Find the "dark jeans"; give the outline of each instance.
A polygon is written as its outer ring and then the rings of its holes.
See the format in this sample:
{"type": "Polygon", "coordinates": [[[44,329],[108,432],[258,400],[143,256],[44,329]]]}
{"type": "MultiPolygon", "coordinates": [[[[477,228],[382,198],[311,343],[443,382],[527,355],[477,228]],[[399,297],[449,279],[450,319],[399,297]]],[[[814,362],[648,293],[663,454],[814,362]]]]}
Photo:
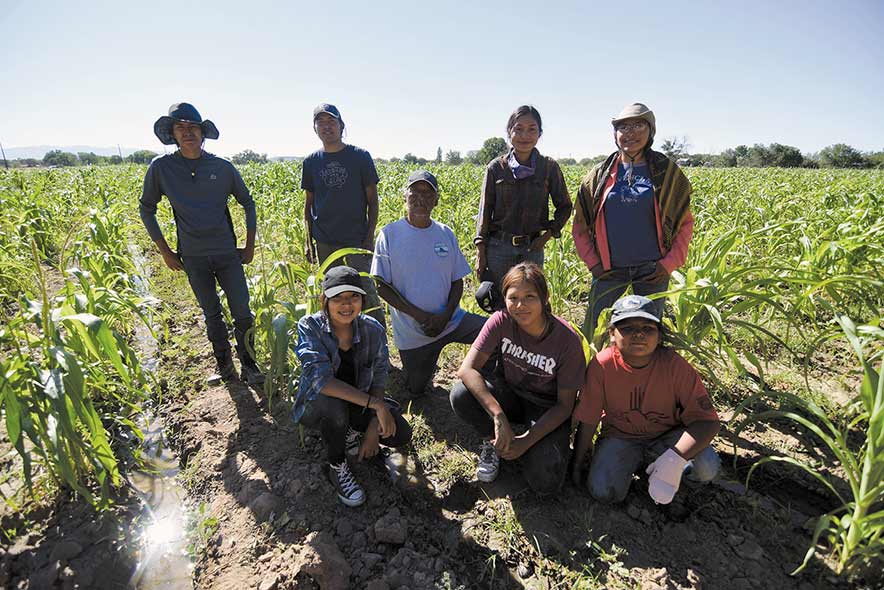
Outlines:
{"type": "MultiPolygon", "coordinates": [[[[373,309],[365,312],[378,321],[386,330],[384,308],[378,295],[374,281],[369,277],[363,277],[363,282],[366,290],[365,309],[373,309]]],[[[330,267],[346,264],[361,273],[370,271],[372,255],[358,254],[344,257],[333,262],[330,267]]],[[[316,242],[317,253],[320,265],[335,251],[349,246],[316,242]]]]}
{"type": "Polygon", "coordinates": [[[221,304],[217,289],[218,284],[225,294],[234,324],[234,333],[238,353],[241,358],[248,353],[245,345],[246,333],[253,327],[253,318],[249,306],[249,293],[241,261],[237,251],[228,254],[203,256],[181,256],[189,282],[204,315],[208,338],[216,355],[225,354],[230,348],[228,327],[223,318],[221,304]]]}
{"type": "MultiPolygon", "coordinates": [[[[582,328],[584,335],[591,341],[594,335],[598,318],[603,310],[611,306],[622,295],[631,284],[634,294],[646,296],[668,290],[668,279],[656,284],[642,280],[654,273],[656,269],[656,262],[652,261],[635,266],[620,268],[614,268],[599,278],[593,278],[590,291],[590,299],[582,328]]],[[[655,300],[658,315],[662,316],[665,299],[661,298],[655,300]]]]}
{"type": "Polygon", "coordinates": [[[529,251],[530,243],[520,246],[514,246],[510,242],[491,236],[486,243],[486,258],[487,270],[489,275],[487,279],[483,276],[484,280],[492,280],[499,288],[503,278],[512,267],[521,262],[534,262],[542,268],[544,261],[544,250],[533,252],[529,251]]]}
{"type": "Polygon", "coordinates": [[[443,348],[448,344],[456,342],[466,344],[472,344],[481,330],[487,318],[473,313],[466,313],[456,328],[451,332],[433,342],[414,349],[400,350],[400,357],[405,375],[406,387],[411,394],[416,395],[422,394],[432,379],[436,369],[436,364],[443,348]]]}
{"type": "MultiPolygon", "coordinates": [[[[347,427],[364,433],[375,412],[343,400],[321,394],[309,404],[299,422],[309,428],[320,431],[327,453],[329,463],[338,464],[345,460],[347,427]]],[[[409,443],[412,435],[411,427],[401,414],[399,408],[390,408],[396,423],[396,432],[393,436],[380,439],[380,443],[388,447],[399,448],[409,443]]]]}
{"type": "MultiPolygon", "coordinates": [[[[563,423],[536,443],[517,460],[522,472],[530,487],[537,493],[542,495],[555,493],[560,489],[565,479],[570,458],[570,419],[565,419],[563,423]]],[[[494,434],[493,421],[478,401],[461,381],[457,381],[450,392],[450,403],[456,415],[474,428],[481,438],[490,439],[494,434]]],[[[532,425],[549,409],[521,398],[503,384],[497,386],[486,378],[486,385],[491,393],[498,402],[510,423],[532,425]]]]}

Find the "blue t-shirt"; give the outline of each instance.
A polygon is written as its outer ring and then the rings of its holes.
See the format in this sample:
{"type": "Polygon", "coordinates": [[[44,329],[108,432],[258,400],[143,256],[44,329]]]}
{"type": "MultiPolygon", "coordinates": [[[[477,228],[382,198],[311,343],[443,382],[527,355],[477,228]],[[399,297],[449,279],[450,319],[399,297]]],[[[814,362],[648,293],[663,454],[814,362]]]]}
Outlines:
{"type": "Polygon", "coordinates": [[[374,163],[368,151],[347,144],[342,151],[332,153],[319,150],[309,155],[304,161],[301,188],[314,194],[314,198],[311,212],[312,222],[312,236],[318,242],[342,246],[360,246],[368,236],[367,205],[365,191],[367,186],[376,185],[379,179],[374,163]]]}
{"type": "MultiPolygon", "coordinates": [[[[418,228],[411,225],[404,218],[383,227],[376,241],[371,273],[389,283],[405,298],[419,308],[431,313],[439,313],[445,309],[452,283],[470,274],[471,269],[460,249],[453,231],[444,224],[432,221],[429,228],[418,228]]],[[[443,331],[436,338],[425,335],[414,318],[394,308],[391,309],[394,342],[400,350],[414,349],[433,342],[453,331],[459,324],[466,311],[458,307],[443,331]]]]}
{"type": "Polygon", "coordinates": [[[616,181],[605,200],[603,208],[611,257],[612,267],[619,268],[639,265],[647,262],[660,260],[661,255],[657,238],[653,184],[646,164],[641,164],[634,167],[632,185],[629,184],[627,174],[629,165],[621,163],[618,168],[616,181]]]}

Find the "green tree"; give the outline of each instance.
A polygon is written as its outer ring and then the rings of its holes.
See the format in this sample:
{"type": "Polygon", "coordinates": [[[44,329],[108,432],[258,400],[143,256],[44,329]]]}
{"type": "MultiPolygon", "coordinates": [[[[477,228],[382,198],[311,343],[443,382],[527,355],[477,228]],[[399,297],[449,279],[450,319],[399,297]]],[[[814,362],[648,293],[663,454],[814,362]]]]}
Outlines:
{"type": "Polygon", "coordinates": [[[78,163],[77,156],[70,152],[64,152],[60,150],[51,150],[44,155],[43,162],[44,166],[76,166],[78,163]]]}
{"type": "Polygon", "coordinates": [[[780,167],[800,167],[804,165],[805,159],[798,148],[777,143],[771,143],[768,149],[771,157],[771,162],[769,165],[780,167]]]}
{"type": "Polygon", "coordinates": [[[821,167],[848,168],[868,167],[869,163],[862,153],[851,146],[843,143],[839,143],[827,147],[820,151],[819,156],[819,163],[821,167]]]}
{"type": "Polygon", "coordinates": [[[239,165],[250,163],[259,163],[263,164],[268,162],[267,154],[260,154],[248,149],[247,149],[232,156],[231,160],[234,164],[239,165]]]}
{"type": "Polygon", "coordinates": [[[458,165],[463,162],[463,158],[460,151],[452,150],[447,152],[445,158],[445,162],[450,165],[458,165]]]}
{"type": "Polygon", "coordinates": [[[570,166],[577,165],[577,161],[575,158],[571,157],[567,157],[565,158],[561,158],[557,160],[557,163],[561,166],[570,166]]]}
{"type": "Polygon", "coordinates": [[[580,166],[589,167],[595,166],[597,164],[604,161],[608,157],[605,155],[599,155],[594,157],[587,157],[580,160],[579,163],[580,166]]]}
{"type": "Polygon", "coordinates": [[[142,164],[149,164],[158,154],[155,152],[148,150],[139,150],[126,157],[126,161],[131,163],[142,164]]]}
{"type": "Polygon", "coordinates": [[[688,155],[688,150],[690,146],[685,136],[680,137],[674,137],[666,138],[662,143],[659,150],[666,154],[671,159],[675,160],[688,155]]]}
{"type": "Polygon", "coordinates": [[[482,148],[476,153],[476,163],[480,165],[486,165],[496,157],[506,152],[508,148],[505,140],[500,137],[493,137],[485,140],[482,148]]]}
{"type": "Polygon", "coordinates": [[[437,149],[435,163],[439,164],[442,163],[442,151],[441,147],[437,147],[437,149]]]}
{"type": "Polygon", "coordinates": [[[403,156],[402,161],[408,164],[418,164],[419,160],[416,156],[409,152],[403,156]]]}
{"type": "Polygon", "coordinates": [[[96,165],[100,164],[104,162],[104,157],[99,156],[92,152],[80,152],[77,154],[79,160],[81,164],[86,165],[96,165]]]}
{"type": "Polygon", "coordinates": [[[115,165],[117,164],[121,164],[123,161],[122,157],[118,155],[112,155],[108,157],[108,163],[111,164],[115,165]]]}

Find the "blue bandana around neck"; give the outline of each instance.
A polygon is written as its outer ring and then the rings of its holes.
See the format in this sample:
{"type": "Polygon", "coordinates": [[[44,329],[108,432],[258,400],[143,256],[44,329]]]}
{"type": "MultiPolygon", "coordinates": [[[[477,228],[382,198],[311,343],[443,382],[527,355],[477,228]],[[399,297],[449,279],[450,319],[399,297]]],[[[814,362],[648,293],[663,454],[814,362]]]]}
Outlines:
{"type": "Polygon", "coordinates": [[[515,155],[515,151],[511,149],[508,159],[508,164],[512,171],[515,178],[518,179],[524,179],[534,175],[536,168],[537,152],[536,150],[532,150],[530,165],[524,165],[519,163],[515,155]]]}

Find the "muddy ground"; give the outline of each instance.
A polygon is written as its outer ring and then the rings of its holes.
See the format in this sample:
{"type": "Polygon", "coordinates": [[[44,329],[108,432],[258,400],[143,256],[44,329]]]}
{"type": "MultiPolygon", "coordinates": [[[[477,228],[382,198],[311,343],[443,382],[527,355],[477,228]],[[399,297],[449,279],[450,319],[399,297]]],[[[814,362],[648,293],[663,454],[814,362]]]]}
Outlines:
{"type": "MultiPolygon", "coordinates": [[[[836,578],[827,560],[814,558],[809,568],[797,577],[788,575],[804,558],[813,524],[808,518],[834,508],[833,499],[811,479],[788,469],[766,468],[753,477],[751,492],[742,486],[748,466],[760,455],[799,450],[795,431],[768,427],[741,433],[735,457],[726,428],[715,444],[723,459],[723,472],[717,481],[704,487],[685,484],[673,506],[657,507],[646,494],[646,479],[637,479],[623,506],[597,505],[585,491],[568,484],[557,498],[535,498],[513,466],[504,462],[500,477],[492,484],[479,484],[472,474],[478,438],[453,418],[446,392],[462,350],[452,349],[443,359],[432,390],[415,399],[401,395],[401,372],[393,368],[390,391],[409,409],[415,432],[414,448],[408,451],[408,474],[393,484],[382,459],[355,464],[355,473],[369,495],[365,505],[354,510],[338,503],[324,472],[324,451],[317,435],[291,424],[286,403],[236,382],[209,388],[203,379],[212,366],[195,308],[184,304],[160,349],[161,401],[158,409],[182,464],[181,481],[188,491],[191,511],[199,515],[190,532],[195,558],[192,580],[195,588],[232,590],[453,588],[799,588],[880,587],[880,580],[844,580],[836,578]]],[[[126,487],[119,496],[120,507],[99,517],[62,494],[40,504],[5,505],[1,523],[13,540],[0,549],[0,588],[126,588],[137,570],[139,501],[126,487]]],[[[5,452],[6,486],[13,480],[14,458],[5,452]]]]}

